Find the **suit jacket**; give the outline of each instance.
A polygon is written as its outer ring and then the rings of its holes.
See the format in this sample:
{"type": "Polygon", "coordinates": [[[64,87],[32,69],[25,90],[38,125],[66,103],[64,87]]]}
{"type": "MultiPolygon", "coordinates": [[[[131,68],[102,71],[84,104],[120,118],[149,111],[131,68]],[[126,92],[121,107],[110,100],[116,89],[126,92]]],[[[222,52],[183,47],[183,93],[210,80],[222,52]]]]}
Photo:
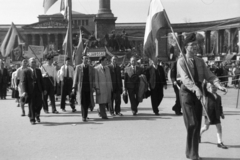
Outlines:
{"type": "Polygon", "coordinates": [[[116,64],[116,69],[114,69],[114,67],[112,64],[107,67],[109,67],[112,81],[113,92],[115,92],[119,90],[120,90],[121,94],[122,92],[122,83],[121,72],[121,68],[117,65],[116,64]]]}
{"type": "MultiPolygon", "coordinates": [[[[35,88],[33,81],[34,83],[33,75],[33,71],[29,68],[25,68],[24,70],[23,68],[22,75],[20,81],[22,84],[23,93],[24,92],[26,92],[29,98],[33,93],[34,91],[34,86],[35,88]]],[[[37,86],[39,90],[40,94],[41,93],[45,90],[44,88],[42,75],[41,70],[36,68],[36,76],[37,86]]]]}
{"type": "Polygon", "coordinates": [[[109,69],[109,67],[105,67],[104,66],[105,70],[104,72],[103,67],[101,64],[95,67],[95,85],[96,89],[99,89],[100,93],[101,94],[96,94],[96,103],[101,104],[108,103],[112,102],[111,101],[112,83],[111,76],[109,69]]]}
{"type": "Polygon", "coordinates": [[[2,73],[0,69],[0,83],[7,84],[9,80],[9,73],[7,69],[5,68],[3,68],[3,72],[2,73]]]}
{"type": "Polygon", "coordinates": [[[132,67],[133,66],[130,66],[125,68],[124,81],[124,85],[125,89],[137,89],[139,85],[140,79],[139,77],[142,73],[143,75],[143,69],[141,67],[137,66],[136,67],[136,73],[134,73],[134,71],[132,67]]]}
{"type": "MultiPolygon", "coordinates": [[[[78,65],[77,65],[75,70],[73,82],[73,87],[77,92],[78,90],[77,95],[77,99],[80,105],[81,105],[82,89],[83,80],[84,72],[83,73],[84,65],[82,64],[78,65]]],[[[94,107],[95,105],[93,95],[93,88],[96,86],[94,85],[95,79],[95,72],[93,67],[89,65],[88,64],[89,73],[90,95],[91,102],[91,106],[89,107],[94,107]]]]}
{"type": "MultiPolygon", "coordinates": [[[[147,74],[147,78],[151,89],[154,89],[156,85],[156,74],[155,69],[152,64],[148,69],[147,74]]],[[[160,83],[161,85],[165,85],[167,84],[164,70],[162,66],[158,65],[157,70],[160,76],[160,82],[157,83],[160,83]]]]}

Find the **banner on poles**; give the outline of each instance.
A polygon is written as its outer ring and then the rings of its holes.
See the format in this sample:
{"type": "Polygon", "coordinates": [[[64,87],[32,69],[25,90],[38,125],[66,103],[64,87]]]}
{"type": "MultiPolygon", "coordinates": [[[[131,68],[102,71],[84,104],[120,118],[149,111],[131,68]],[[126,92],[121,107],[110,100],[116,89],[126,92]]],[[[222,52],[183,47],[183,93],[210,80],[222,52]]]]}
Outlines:
{"type": "Polygon", "coordinates": [[[42,59],[43,58],[44,46],[42,46],[30,45],[31,49],[30,50],[29,46],[27,51],[25,51],[24,56],[26,58],[36,57],[37,55],[37,58],[42,59]]]}

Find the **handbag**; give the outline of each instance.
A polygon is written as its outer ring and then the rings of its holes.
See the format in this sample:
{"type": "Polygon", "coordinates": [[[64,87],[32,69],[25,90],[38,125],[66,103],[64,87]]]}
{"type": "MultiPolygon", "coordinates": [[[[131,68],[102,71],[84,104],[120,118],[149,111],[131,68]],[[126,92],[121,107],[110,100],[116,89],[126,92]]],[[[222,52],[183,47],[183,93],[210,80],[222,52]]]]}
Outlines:
{"type": "Polygon", "coordinates": [[[124,92],[122,95],[123,100],[125,103],[126,105],[128,102],[128,96],[127,92],[124,92]]]}

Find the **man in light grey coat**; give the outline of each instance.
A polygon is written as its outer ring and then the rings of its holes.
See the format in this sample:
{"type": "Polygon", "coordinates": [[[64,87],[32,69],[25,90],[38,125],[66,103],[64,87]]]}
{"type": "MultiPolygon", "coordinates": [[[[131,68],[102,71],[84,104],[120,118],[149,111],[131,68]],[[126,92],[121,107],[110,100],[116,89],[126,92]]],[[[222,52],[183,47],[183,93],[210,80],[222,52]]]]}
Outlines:
{"type": "Polygon", "coordinates": [[[74,94],[77,90],[78,92],[77,99],[79,104],[81,105],[82,119],[85,122],[87,118],[88,114],[88,108],[92,109],[93,108],[95,104],[94,103],[93,93],[94,89],[94,69],[92,66],[88,65],[88,56],[83,56],[83,63],[81,64],[76,66],[74,77],[73,86],[73,92],[74,94]]]}
{"type": "Polygon", "coordinates": [[[95,78],[96,96],[96,103],[100,104],[99,105],[99,116],[103,118],[101,119],[109,119],[107,118],[106,109],[106,105],[111,105],[111,101],[112,83],[111,76],[109,68],[105,65],[107,65],[107,61],[106,57],[100,57],[99,62],[100,60],[100,64],[99,65],[95,67],[95,78]]]}

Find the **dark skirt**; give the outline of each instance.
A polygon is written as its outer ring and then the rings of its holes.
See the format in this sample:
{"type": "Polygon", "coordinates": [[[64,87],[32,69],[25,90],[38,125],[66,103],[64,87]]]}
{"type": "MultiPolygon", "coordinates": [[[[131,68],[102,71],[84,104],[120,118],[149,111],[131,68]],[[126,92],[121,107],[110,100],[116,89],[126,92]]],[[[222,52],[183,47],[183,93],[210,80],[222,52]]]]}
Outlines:
{"type": "MultiPolygon", "coordinates": [[[[216,116],[216,113],[215,109],[210,113],[212,114],[208,115],[210,120],[210,125],[215,125],[221,123],[220,119],[221,118],[216,116]]],[[[208,121],[206,115],[205,118],[205,124],[208,124],[208,121]]]]}
{"type": "Polygon", "coordinates": [[[19,95],[19,91],[15,89],[12,89],[12,98],[20,98],[19,95]]]}

